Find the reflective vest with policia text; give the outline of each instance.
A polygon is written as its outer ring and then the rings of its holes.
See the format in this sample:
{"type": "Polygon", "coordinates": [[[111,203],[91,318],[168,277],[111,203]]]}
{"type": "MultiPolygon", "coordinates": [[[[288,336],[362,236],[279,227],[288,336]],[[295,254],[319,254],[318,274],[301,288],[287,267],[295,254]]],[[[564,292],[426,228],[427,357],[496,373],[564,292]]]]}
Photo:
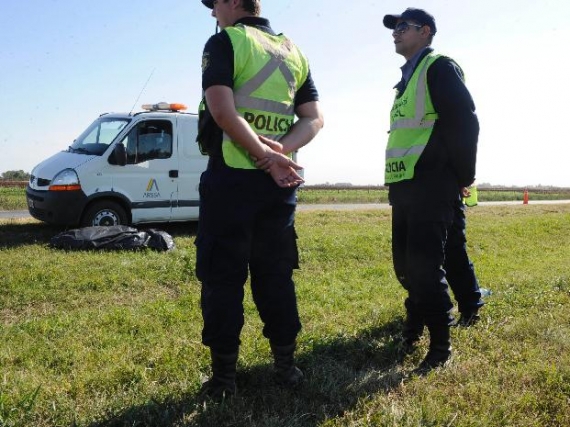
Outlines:
{"type": "Polygon", "coordinates": [[[430,138],[435,122],[438,116],[432,103],[427,84],[427,69],[441,56],[429,52],[423,59],[416,68],[402,96],[396,96],[391,112],[390,133],[386,152],[385,183],[389,184],[414,178],[414,169],[430,138]]]}
{"type": "MultiPolygon", "coordinates": [[[[295,94],[308,76],[308,61],[296,46],[282,34],[274,36],[250,26],[239,24],[225,29],[230,38],[234,53],[234,100],[237,111],[248,123],[255,133],[277,141],[289,131],[294,121],[294,102],[295,94]]],[[[255,165],[248,152],[235,142],[224,132],[223,136],[222,149],[225,164],[233,168],[246,169],[256,169],[255,165]]]]}

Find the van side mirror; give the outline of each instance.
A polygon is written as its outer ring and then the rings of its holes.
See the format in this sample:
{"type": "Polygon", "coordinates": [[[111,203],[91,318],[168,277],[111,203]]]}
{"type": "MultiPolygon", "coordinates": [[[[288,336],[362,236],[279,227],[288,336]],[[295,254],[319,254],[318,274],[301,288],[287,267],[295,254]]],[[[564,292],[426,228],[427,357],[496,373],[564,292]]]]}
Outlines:
{"type": "Polygon", "coordinates": [[[126,149],[123,143],[117,143],[111,154],[108,159],[108,162],[111,164],[121,166],[125,166],[127,162],[127,156],[126,149]]]}

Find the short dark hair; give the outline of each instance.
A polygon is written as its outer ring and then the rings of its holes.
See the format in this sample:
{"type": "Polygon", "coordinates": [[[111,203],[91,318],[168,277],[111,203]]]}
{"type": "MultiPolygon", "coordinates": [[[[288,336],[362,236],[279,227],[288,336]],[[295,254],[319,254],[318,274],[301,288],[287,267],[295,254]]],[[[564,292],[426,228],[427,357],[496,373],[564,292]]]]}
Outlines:
{"type": "Polygon", "coordinates": [[[250,13],[256,16],[259,16],[261,11],[261,0],[242,0],[242,6],[245,11],[250,13]]]}

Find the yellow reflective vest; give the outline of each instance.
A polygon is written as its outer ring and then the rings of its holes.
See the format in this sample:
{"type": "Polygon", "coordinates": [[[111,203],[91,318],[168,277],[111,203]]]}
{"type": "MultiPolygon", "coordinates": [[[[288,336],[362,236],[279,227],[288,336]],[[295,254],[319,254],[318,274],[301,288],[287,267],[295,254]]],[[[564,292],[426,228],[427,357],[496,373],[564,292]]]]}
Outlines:
{"type": "Polygon", "coordinates": [[[427,71],[429,67],[440,55],[429,53],[418,64],[402,95],[397,94],[390,115],[390,133],[386,151],[385,170],[385,183],[389,184],[414,178],[414,169],[430,138],[435,121],[438,117],[432,103],[427,84],[427,71]]]}
{"type": "MultiPolygon", "coordinates": [[[[294,103],[295,95],[308,76],[309,68],[307,59],[293,43],[283,35],[272,35],[253,27],[240,24],[225,29],[232,43],[234,54],[234,100],[237,111],[245,119],[256,134],[278,141],[292,127],[294,120],[294,103]]],[[[222,151],[225,163],[230,167],[245,169],[255,169],[254,163],[247,152],[224,132],[222,146],[222,151]]]]}

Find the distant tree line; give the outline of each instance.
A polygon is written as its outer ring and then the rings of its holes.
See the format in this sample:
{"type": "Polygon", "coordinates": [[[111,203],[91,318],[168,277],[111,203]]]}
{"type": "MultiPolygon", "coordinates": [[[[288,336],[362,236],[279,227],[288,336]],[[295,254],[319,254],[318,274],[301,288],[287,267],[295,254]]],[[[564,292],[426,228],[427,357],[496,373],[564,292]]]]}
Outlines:
{"type": "Polygon", "coordinates": [[[2,180],[13,181],[28,181],[30,178],[30,174],[21,170],[14,170],[10,171],[7,171],[2,173],[1,178],[2,180]]]}

